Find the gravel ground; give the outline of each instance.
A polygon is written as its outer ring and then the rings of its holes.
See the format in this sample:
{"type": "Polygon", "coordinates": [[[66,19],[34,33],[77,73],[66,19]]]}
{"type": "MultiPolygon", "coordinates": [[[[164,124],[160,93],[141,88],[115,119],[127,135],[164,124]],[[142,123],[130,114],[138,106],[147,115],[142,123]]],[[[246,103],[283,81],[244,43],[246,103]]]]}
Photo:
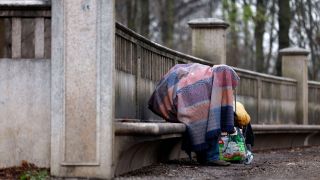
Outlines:
{"type": "Polygon", "coordinates": [[[255,152],[254,160],[251,165],[233,164],[228,167],[219,167],[199,166],[194,160],[190,161],[185,159],[158,164],[146,167],[138,170],[115,178],[120,180],[131,179],[199,179],[264,179],[295,179],[316,180],[320,179],[320,146],[314,146],[316,147],[298,148],[282,150],[255,152]]]}

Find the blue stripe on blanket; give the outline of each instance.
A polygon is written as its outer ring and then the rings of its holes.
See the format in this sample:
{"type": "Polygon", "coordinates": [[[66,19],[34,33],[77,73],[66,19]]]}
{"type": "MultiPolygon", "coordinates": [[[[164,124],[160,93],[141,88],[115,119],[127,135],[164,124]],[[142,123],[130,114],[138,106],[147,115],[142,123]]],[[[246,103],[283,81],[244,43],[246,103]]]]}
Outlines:
{"type": "Polygon", "coordinates": [[[234,130],[234,115],[233,106],[225,106],[221,107],[221,131],[224,132],[233,132],[234,130]]]}
{"type": "Polygon", "coordinates": [[[208,143],[204,143],[196,145],[191,145],[191,149],[196,152],[207,150],[209,146],[208,143]]]}
{"type": "Polygon", "coordinates": [[[158,86],[158,88],[157,92],[158,96],[156,97],[159,97],[158,102],[164,103],[162,102],[167,95],[168,93],[168,89],[175,85],[175,84],[179,82],[178,74],[174,72],[175,73],[170,74],[165,80],[166,81],[162,81],[158,86]]]}
{"type": "Polygon", "coordinates": [[[209,137],[210,137],[212,133],[216,135],[218,135],[221,131],[224,132],[233,132],[234,122],[234,117],[233,106],[221,106],[223,107],[218,107],[211,109],[210,108],[210,113],[209,117],[208,128],[209,137]],[[214,130],[218,130],[219,131],[214,131],[214,130]],[[221,122],[220,120],[221,118],[221,122]]]}
{"type": "Polygon", "coordinates": [[[203,119],[205,120],[200,120],[189,124],[185,124],[187,125],[187,130],[191,144],[195,149],[199,150],[207,147],[206,144],[206,139],[205,141],[206,134],[206,130],[205,130],[207,126],[207,119],[203,119]]]}

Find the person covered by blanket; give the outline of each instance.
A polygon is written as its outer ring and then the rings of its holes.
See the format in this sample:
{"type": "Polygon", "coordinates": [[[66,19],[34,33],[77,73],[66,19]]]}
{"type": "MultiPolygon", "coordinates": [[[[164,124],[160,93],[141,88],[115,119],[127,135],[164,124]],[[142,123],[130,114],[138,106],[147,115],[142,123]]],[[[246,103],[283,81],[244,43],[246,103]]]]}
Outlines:
{"type": "Polygon", "coordinates": [[[149,100],[149,109],[169,122],[182,123],[186,124],[186,131],[183,146],[182,148],[191,156],[191,152],[195,152],[197,156],[197,160],[200,164],[212,166],[226,166],[231,164],[225,161],[219,160],[219,148],[218,141],[222,132],[233,133],[234,131],[233,90],[238,86],[240,78],[232,68],[226,65],[214,65],[213,67],[196,63],[189,64],[178,64],[171,68],[167,74],[163,77],[157,85],[152,95],[149,100]]]}

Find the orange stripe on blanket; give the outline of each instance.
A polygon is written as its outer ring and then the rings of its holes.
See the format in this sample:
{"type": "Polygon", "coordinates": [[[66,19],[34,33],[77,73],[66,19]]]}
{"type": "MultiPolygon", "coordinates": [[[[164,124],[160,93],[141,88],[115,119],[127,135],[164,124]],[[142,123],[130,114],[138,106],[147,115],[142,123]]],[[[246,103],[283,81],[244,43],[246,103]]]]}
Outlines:
{"type": "Polygon", "coordinates": [[[230,105],[234,104],[233,103],[233,90],[231,89],[223,89],[222,91],[221,106],[230,105]]]}
{"type": "Polygon", "coordinates": [[[166,96],[163,100],[162,105],[161,103],[159,107],[160,111],[161,112],[165,119],[169,119],[169,112],[172,108],[171,109],[171,104],[168,96],[166,96]]]}

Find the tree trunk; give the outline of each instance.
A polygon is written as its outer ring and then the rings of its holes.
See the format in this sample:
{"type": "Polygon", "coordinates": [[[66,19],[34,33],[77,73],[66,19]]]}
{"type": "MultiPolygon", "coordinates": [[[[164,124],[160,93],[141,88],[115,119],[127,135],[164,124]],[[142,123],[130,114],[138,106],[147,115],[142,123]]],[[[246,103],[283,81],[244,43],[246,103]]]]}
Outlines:
{"type": "Polygon", "coordinates": [[[238,14],[236,4],[236,0],[232,0],[230,6],[231,4],[228,14],[230,26],[230,30],[231,42],[230,46],[231,46],[229,53],[228,51],[227,60],[227,64],[235,67],[237,66],[239,57],[238,42],[238,33],[236,28],[237,18],[238,14]]]}
{"type": "Polygon", "coordinates": [[[312,65],[313,65],[312,72],[312,80],[317,80],[318,68],[317,60],[316,59],[315,48],[315,44],[313,40],[314,36],[313,35],[313,29],[314,25],[312,24],[316,23],[313,21],[312,12],[312,7],[311,0],[307,0],[307,4],[308,10],[307,10],[309,18],[309,27],[311,28],[306,28],[307,35],[309,40],[309,44],[311,57],[312,65]]]}
{"type": "Polygon", "coordinates": [[[256,71],[261,72],[265,71],[264,70],[264,61],[263,42],[263,37],[265,30],[265,24],[266,20],[265,14],[266,10],[265,8],[265,4],[264,0],[257,0],[257,12],[255,18],[255,31],[254,33],[256,45],[256,71]]]}
{"type": "Polygon", "coordinates": [[[271,24],[270,31],[269,35],[270,33],[269,46],[269,51],[267,56],[266,61],[264,65],[265,73],[268,73],[269,65],[270,65],[270,61],[272,56],[272,52],[273,46],[274,36],[273,32],[275,27],[275,4],[276,4],[275,0],[272,0],[272,3],[270,11],[271,15],[271,24]]]}
{"type": "Polygon", "coordinates": [[[162,41],[164,44],[166,46],[170,48],[174,47],[173,46],[173,39],[174,21],[174,16],[173,12],[174,8],[174,1],[172,0],[166,0],[162,1],[163,6],[161,16],[161,25],[162,41]]]}
{"type": "Polygon", "coordinates": [[[244,42],[243,53],[243,57],[242,66],[245,68],[253,70],[254,68],[252,67],[253,65],[252,59],[250,57],[250,47],[252,47],[252,44],[250,44],[251,41],[249,27],[249,21],[252,17],[252,12],[250,6],[247,1],[248,0],[243,0],[244,5],[243,8],[243,24],[244,42]]]}
{"type": "Polygon", "coordinates": [[[139,8],[140,6],[141,18],[140,31],[141,35],[145,36],[145,37],[149,38],[149,27],[150,23],[149,16],[149,0],[141,0],[139,1],[140,5],[139,8]]]}
{"type": "MultiPolygon", "coordinates": [[[[290,42],[289,38],[290,20],[290,7],[289,0],[278,0],[279,10],[278,18],[279,24],[279,50],[284,48],[289,47],[290,42]]],[[[276,69],[277,75],[281,76],[281,60],[280,56],[278,56],[276,65],[276,69]]]]}
{"type": "Polygon", "coordinates": [[[127,0],[126,6],[127,10],[127,26],[128,28],[134,30],[132,31],[137,31],[136,21],[137,9],[137,5],[136,1],[131,0],[127,0]]]}

